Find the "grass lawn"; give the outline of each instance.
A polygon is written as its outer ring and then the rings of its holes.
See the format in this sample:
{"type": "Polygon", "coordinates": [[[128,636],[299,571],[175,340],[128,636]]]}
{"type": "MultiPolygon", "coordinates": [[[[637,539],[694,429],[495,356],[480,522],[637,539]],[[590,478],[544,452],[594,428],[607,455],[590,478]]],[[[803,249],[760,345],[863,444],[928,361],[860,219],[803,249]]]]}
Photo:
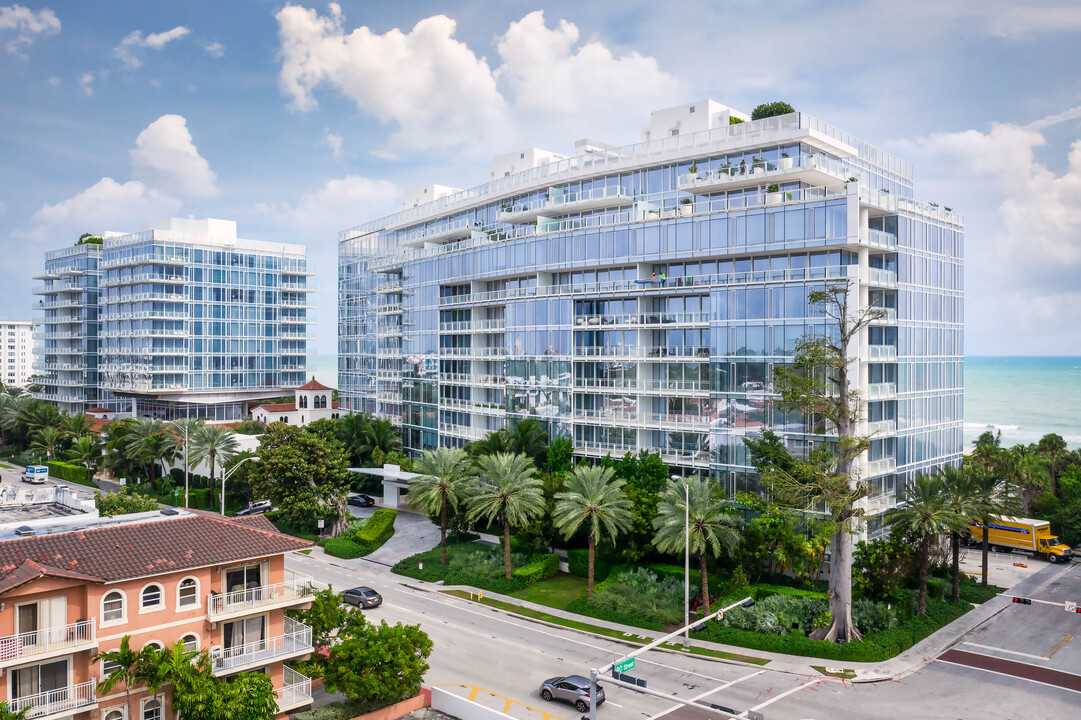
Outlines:
{"type": "Polygon", "coordinates": [[[587,593],[587,579],[571,575],[561,573],[546,580],[535,583],[518,592],[511,593],[516,598],[558,609],[566,609],[569,604],[576,599],[585,598],[587,593]]]}
{"type": "MultiPolygon", "coordinates": [[[[620,631],[572,620],[489,598],[481,600],[467,592],[455,590],[442,591],[450,595],[500,609],[513,614],[540,620],[565,627],[605,636],[624,641],[642,645],[652,642],[652,638],[635,635],[629,635],[620,631]]],[[[712,650],[692,645],[688,651],[693,654],[760,665],[767,665],[769,659],[712,650]]],[[[682,650],[681,646],[667,644],[663,646],[670,649],[682,650]]]]}

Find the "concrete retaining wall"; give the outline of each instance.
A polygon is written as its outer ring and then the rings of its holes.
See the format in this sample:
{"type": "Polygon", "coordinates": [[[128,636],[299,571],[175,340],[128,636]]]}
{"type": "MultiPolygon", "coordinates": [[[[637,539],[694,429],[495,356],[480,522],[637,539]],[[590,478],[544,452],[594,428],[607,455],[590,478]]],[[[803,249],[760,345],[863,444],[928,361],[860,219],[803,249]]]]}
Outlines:
{"type": "Polygon", "coordinates": [[[483,706],[466,698],[456,695],[445,689],[438,687],[433,687],[431,691],[431,707],[463,720],[506,720],[511,717],[503,713],[483,706]]]}
{"type": "Polygon", "coordinates": [[[420,694],[414,697],[355,718],[352,720],[396,720],[416,710],[429,706],[431,698],[428,690],[422,689],[420,694]]]}

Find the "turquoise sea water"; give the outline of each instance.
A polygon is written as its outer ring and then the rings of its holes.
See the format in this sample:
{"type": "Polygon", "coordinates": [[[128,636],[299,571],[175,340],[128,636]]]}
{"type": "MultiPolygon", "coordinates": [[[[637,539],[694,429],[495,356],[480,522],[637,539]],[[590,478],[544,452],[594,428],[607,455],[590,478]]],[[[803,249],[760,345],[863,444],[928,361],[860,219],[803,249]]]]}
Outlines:
{"type": "MultiPolygon", "coordinates": [[[[989,426],[1002,431],[1002,441],[1005,446],[1035,442],[1046,433],[1055,432],[1063,436],[1072,448],[1081,447],[1081,357],[970,357],[965,360],[965,408],[964,439],[966,448],[989,426]]],[[[337,355],[316,355],[313,359],[313,373],[319,381],[337,389],[337,355]]]]}
{"type": "Polygon", "coordinates": [[[1059,433],[1073,449],[1081,446],[1081,357],[969,357],[965,361],[964,436],[966,448],[989,426],[1002,431],[1002,445],[1037,442],[1045,433],[1059,433]]]}

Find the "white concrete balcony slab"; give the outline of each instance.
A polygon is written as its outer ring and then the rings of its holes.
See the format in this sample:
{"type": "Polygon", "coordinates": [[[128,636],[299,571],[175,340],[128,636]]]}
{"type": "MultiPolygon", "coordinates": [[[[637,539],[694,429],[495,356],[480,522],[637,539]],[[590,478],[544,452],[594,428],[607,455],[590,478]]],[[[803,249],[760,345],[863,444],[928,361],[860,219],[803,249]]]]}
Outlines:
{"type": "Polygon", "coordinates": [[[263,666],[271,662],[310,654],[313,650],[311,628],[289,618],[285,618],[285,631],[283,635],[226,648],[218,647],[212,648],[210,654],[214,675],[223,676],[263,666]]]}
{"type": "Polygon", "coordinates": [[[606,187],[586,192],[569,192],[553,195],[554,191],[550,191],[550,197],[534,203],[508,203],[502,206],[499,215],[500,221],[516,224],[531,222],[542,216],[554,217],[575,212],[580,212],[608,207],[620,207],[633,205],[634,199],[624,187],[606,187]]]}
{"type": "Polygon", "coordinates": [[[708,172],[701,172],[680,176],[678,189],[696,194],[709,194],[723,190],[800,181],[818,186],[838,184],[855,175],[849,165],[821,155],[801,155],[796,157],[757,161],[741,166],[732,166],[708,172]]]}
{"type": "Polygon", "coordinates": [[[867,426],[867,434],[879,437],[896,435],[897,431],[897,420],[885,420],[883,421],[869,422],[867,426]]]}
{"type": "Polygon", "coordinates": [[[207,598],[207,616],[211,623],[249,615],[270,610],[296,607],[311,602],[312,594],[312,577],[303,574],[288,572],[289,579],[281,583],[237,590],[226,593],[210,593],[207,598]]]}
{"type": "Polygon", "coordinates": [[[893,345],[868,345],[868,351],[867,360],[872,362],[895,361],[897,357],[897,348],[893,345]]]}
{"type": "Polygon", "coordinates": [[[878,287],[893,288],[897,288],[897,272],[885,269],[871,268],[863,268],[861,271],[861,282],[867,285],[878,287]]]}
{"type": "Polygon", "coordinates": [[[26,709],[26,720],[52,720],[95,709],[99,706],[95,694],[96,678],[87,682],[30,695],[8,699],[8,709],[14,714],[26,709]]]}
{"type": "Polygon", "coordinates": [[[36,631],[0,637],[0,668],[32,661],[37,661],[87,650],[96,650],[98,646],[96,635],[96,618],[67,625],[49,628],[43,628],[36,631]]]}
{"type": "Polygon", "coordinates": [[[479,230],[475,221],[471,220],[460,220],[433,227],[423,227],[414,229],[406,233],[402,239],[400,244],[414,247],[422,247],[427,243],[437,243],[470,237],[474,230],[479,230]]]}
{"type": "Polygon", "coordinates": [[[285,712],[311,704],[313,700],[312,696],[311,679],[284,665],[283,686],[275,689],[277,697],[277,704],[280,712],[285,712]]]}
{"type": "Polygon", "coordinates": [[[865,399],[871,401],[892,400],[897,398],[897,387],[895,383],[870,383],[867,387],[865,399]]]}

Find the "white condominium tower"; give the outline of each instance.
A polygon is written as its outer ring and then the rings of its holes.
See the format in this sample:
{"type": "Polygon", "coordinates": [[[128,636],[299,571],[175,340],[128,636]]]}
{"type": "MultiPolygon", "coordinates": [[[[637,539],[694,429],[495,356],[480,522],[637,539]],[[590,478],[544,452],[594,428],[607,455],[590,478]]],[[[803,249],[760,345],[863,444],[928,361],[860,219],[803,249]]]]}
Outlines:
{"type": "Polygon", "coordinates": [[[0,320],[0,385],[25,387],[34,371],[34,349],[33,322],[29,320],[0,320]]]}
{"type": "Polygon", "coordinates": [[[407,194],[402,211],[339,233],[339,383],[342,408],[372,412],[402,423],[404,446],[413,453],[438,445],[458,446],[516,418],[535,417],[554,435],[570,436],[580,457],[654,450],[677,471],[713,475],[732,493],[758,486],[742,439],[772,428],[798,453],[814,440],[814,418],[781,412],[772,392],[773,369],[791,361],[798,338],[826,330],[826,318],[808,303],[808,292],[830,281],[845,281],[859,307],[878,305],[887,311],[860,335],[853,360],[865,431],[873,436],[859,469],[871,486],[869,531],[878,531],[880,512],[894,503],[900,481],[921,471],[960,461],[962,450],[963,224],[949,207],[915,200],[912,165],[800,111],[755,121],[712,100],[656,111],[640,142],[622,147],[583,139],[570,157],[533,149],[497,157],[489,181],[465,191],[434,185],[407,194]]]}

